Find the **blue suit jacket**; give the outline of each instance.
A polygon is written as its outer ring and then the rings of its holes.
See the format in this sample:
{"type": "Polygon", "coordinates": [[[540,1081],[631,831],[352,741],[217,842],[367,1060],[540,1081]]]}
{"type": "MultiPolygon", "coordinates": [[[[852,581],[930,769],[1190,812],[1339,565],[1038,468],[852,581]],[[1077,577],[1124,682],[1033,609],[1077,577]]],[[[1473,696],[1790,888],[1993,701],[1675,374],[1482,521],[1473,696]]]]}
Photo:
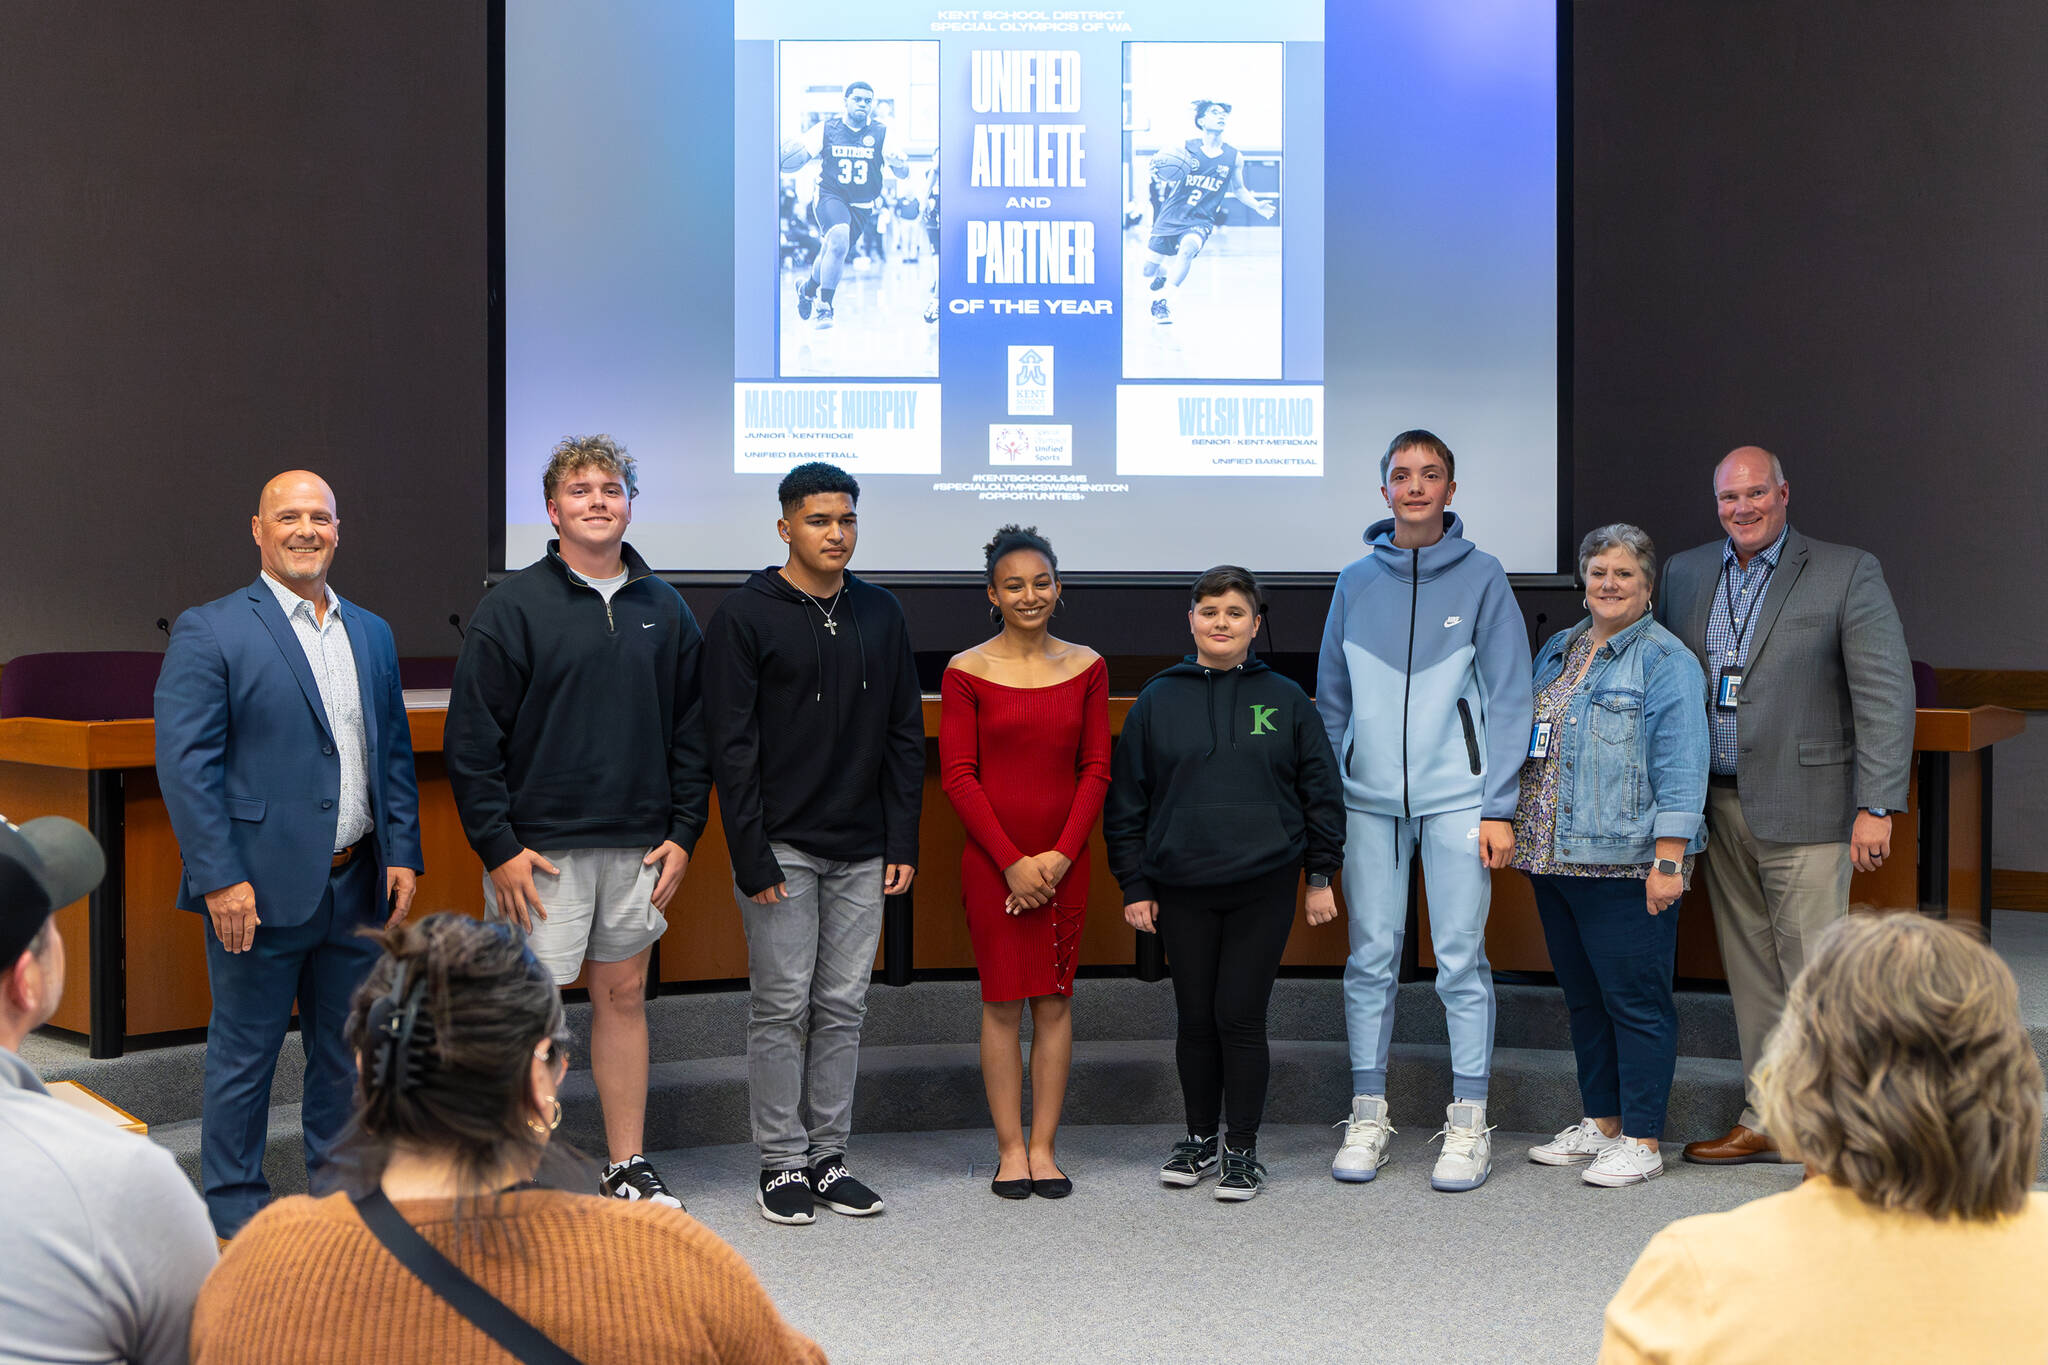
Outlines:
{"type": "MultiPolygon", "coordinates": [[[[250,587],[180,614],[172,633],[155,694],[156,762],[159,782],[185,866],[178,906],[203,912],[205,893],[248,880],[263,923],[287,928],[310,920],[327,888],[338,818],[340,765],[332,729],[302,645],[269,586],[260,577],[250,587]]],[[[367,775],[380,894],[386,866],[422,867],[416,778],[392,632],[383,620],[342,598],[338,606],[354,656],[368,743],[367,775]]]]}

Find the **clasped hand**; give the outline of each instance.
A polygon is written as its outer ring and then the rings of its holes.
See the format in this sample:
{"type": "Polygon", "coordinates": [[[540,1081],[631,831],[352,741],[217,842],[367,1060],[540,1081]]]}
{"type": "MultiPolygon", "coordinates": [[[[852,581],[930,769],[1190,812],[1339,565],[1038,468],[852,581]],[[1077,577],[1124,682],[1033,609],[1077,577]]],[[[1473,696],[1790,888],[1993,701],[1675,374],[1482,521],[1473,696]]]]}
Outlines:
{"type": "Polygon", "coordinates": [[[1071,860],[1055,849],[1036,855],[1027,855],[1003,870],[1008,890],[1004,908],[1007,914],[1017,915],[1050,903],[1071,866],[1071,860]]]}

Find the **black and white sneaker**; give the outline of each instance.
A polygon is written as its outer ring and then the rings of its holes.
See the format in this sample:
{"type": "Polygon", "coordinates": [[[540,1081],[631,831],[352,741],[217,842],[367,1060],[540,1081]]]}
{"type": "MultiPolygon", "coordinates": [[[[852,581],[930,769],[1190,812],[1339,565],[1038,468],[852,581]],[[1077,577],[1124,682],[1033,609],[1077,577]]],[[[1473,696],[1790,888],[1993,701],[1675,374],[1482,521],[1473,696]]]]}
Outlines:
{"type": "Polygon", "coordinates": [[[810,281],[807,277],[797,283],[797,310],[800,318],[807,321],[811,318],[815,295],[810,281]]]}
{"type": "Polygon", "coordinates": [[[1190,1134],[1175,1144],[1171,1155],[1160,1171],[1160,1183],[1171,1186],[1192,1187],[1217,1167],[1218,1139],[1214,1133],[1205,1139],[1190,1134]]]}
{"type": "Polygon", "coordinates": [[[760,1177],[760,1188],[757,1197],[763,1216],[770,1221],[790,1225],[804,1225],[814,1222],[813,1195],[808,1174],[803,1168],[784,1170],[762,1170],[760,1177]]]}
{"type": "Polygon", "coordinates": [[[847,1216],[862,1217],[880,1213],[885,1209],[882,1199],[848,1172],[842,1158],[834,1156],[822,1159],[810,1168],[809,1178],[817,1200],[834,1211],[847,1216]]]}
{"type": "Polygon", "coordinates": [[[643,1200],[680,1209],[684,1208],[682,1201],[670,1191],[660,1176],[643,1156],[636,1154],[625,1161],[607,1166],[601,1175],[601,1189],[610,1197],[632,1201],[643,1200]]]}
{"type": "Polygon", "coordinates": [[[1253,1149],[1234,1150],[1226,1145],[1223,1149],[1221,1164],[1222,1176],[1214,1192],[1215,1199],[1226,1202],[1245,1201],[1256,1197],[1262,1188],[1267,1169],[1255,1159],[1253,1149]]]}

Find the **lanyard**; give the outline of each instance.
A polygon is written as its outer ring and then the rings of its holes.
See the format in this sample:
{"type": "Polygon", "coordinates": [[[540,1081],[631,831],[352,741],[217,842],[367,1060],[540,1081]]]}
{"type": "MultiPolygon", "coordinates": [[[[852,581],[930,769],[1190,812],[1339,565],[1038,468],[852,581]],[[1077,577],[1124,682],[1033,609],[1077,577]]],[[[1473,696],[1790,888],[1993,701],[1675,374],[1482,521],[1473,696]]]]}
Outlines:
{"type": "Polygon", "coordinates": [[[1734,631],[1734,641],[1730,662],[1740,657],[1745,646],[1746,636],[1757,610],[1768,590],[1768,585],[1776,567],[1776,561],[1767,562],[1764,576],[1756,596],[1741,619],[1736,619],[1734,603],[1733,577],[1729,572],[1729,566],[1725,560],[1722,567],[1723,599],[1729,622],[1734,631]]]}

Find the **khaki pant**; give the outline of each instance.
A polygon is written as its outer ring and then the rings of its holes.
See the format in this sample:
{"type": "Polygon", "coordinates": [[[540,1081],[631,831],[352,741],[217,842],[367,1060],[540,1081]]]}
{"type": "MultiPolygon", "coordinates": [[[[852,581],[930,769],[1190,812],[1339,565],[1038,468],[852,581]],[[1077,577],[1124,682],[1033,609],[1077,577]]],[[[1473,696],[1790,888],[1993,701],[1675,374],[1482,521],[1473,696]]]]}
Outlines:
{"type": "Polygon", "coordinates": [[[1711,838],[1704,856],[1704,876],[1735,1013],[1745,1081],[1746,1108],[1738,1122],[1762,1133],[1756,1074],[1766,1039],[1783,1011],[1788,988],[1804,964],[1806,940],[1846,913],[1852,867],[1849,843],[1780,844],[1754,837],[1744,818],[1737,789],[1711,785],[1705,809],[1711,838]]]}

